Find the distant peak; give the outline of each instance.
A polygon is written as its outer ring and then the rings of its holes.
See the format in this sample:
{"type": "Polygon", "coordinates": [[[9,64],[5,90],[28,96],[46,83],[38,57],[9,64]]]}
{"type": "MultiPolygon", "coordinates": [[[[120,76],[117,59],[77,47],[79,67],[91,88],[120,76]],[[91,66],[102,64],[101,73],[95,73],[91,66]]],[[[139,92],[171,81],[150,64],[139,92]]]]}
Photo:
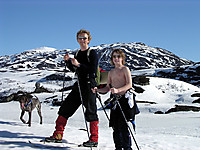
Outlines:
{"type": "Polygon", "coordinates": [[[31,49],[26,51],[43,51],[41,52],[48,51],[55,51],[56,49],[55,48],[47,47],[39,47],[41,48],[31,49]]]}

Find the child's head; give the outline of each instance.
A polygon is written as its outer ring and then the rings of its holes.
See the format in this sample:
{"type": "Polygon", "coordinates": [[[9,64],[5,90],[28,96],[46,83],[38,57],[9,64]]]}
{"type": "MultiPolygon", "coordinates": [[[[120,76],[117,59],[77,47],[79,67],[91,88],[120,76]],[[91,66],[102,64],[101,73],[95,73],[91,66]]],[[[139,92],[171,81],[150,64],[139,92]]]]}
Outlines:
{"type": "Polygon", "coordinates": [[[122,58],[122,62],[123,66],[125,63],[125,59],[126,57],[124,52],[120,49],[114,49],[111,54],[111,65],[114,65],[113,58],[118,57],[118,58],[122,58]]]}

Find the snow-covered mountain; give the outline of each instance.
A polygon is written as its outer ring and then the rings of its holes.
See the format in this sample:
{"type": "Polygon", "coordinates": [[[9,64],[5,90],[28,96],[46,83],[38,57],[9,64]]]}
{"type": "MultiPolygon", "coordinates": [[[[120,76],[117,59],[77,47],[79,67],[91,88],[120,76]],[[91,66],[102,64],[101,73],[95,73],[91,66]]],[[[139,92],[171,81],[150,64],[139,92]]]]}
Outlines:
{"type": "Polygon", "coordinates": [[[97,51],[101,54],[100,63],[102,67],[107,67],[107,69],[110,69],[110,53],[111,53],[113,49],[118,48],[123,49],[126,55],[126,64],[131,70],[146,69],[153,68],[151,69],[160,68],[173,67],[178,66],[195,64],[191,61],[183,59],[168,51],[164,49],[156,47],[151,47],[142,43],[117,43],[115,44],[97,46],[92,48],[99,50],[97,51]]]}
{"type": "MultiPolygon", "coordinates": [[[[90,47],[98,51],[100,58],[100,66],[107,71],[113,68],[109,65],[110,53],[113,48],[120,47],[125,51],[127,58],[127,65],[131,68],[136,94],[136,99],[140,110],[140,114],[136,116],[136,128],[137,134],[134,134],[140,149],[151,150],[180,150],[195,150],[199,149],[200,130],[199,129],[199,112],[194,111],[200,111],[200,90],[199,86],[200,76],[200,64],[180,58],[169,52],[160,48],[153,48],[141,43],[116,43],[118,44],[103,45],[90,47]]],[[[36,149],[28,143],[28,140],[35,141],[39,141],[45,137],[50,136],[54,129],[58,108],[52,105],[54,101],[62,99],[63,82],[64,76],[63,70],[64,68],[63,57],[66,52],[74,54],[76,50],[58,50],[53,48],[43,47],[42,48],[34,49],[23,52],[23,53],[0,57],[0,135],[0,143],[1,149],[36,149]],[[21,110],[20,111],[19,103],[15,101],[15,95],[20,92],[27,92],[36,95],[42,103],[42,112],[44,120],[43,125],[39,124],[36,112],[33,113],[32,127],[31,128],[21,122],[19,118],[21,110]],[[1,102],[13,101],[8,103],[1,103],[1,102]]],[[[70,145],[62,149],[77,149],[72,146],[82,143],[87,140],[87,133],[83,130],[77,130],[85,128],[80,107],[67,124],[64,136],[64,140],[70,145]]],[[[98,114],[100,119],[99,130],[100,128],[98,149],[109,150],[114,149],[114,144],[112,141],[112,129],[108,127],[108,122],[102,109],[98,109],[98,114]]],[[[76,80],[74,73],[68,71],[65,75],[65,85],[64,98],[68,95],[71,86],[76,80]]],[[[100,95],[103,102],[109,97],[109,93],[104,95],[100,95]]],[[[99,101],[97,101],[98,108],[101,108],[99,101]]],[[[134,142],[132,148],[136,148],[134,142]]]]}
{"type": "MultiPolygon", "coordinates": [[[[126,54],[126,64],[130,69],[132,71],[144,69],[159,69],[160,71],[155,74],[151,75],[156,76],[178,79],[198,86],[200,85],[199,79],[200,81],[200,69],[199,65],[189,60],[186,60],[177,56],[170,52],[164,49],[156,47],[151,47],[142,43],[114,43],[116,44],[111,44],[95,46],[90,48],[97,50],[99,57],[99,63],[101,68],[105,70],[109,70],[113,67],[110,64],[110,55],[111,51],[115,48],[119,48],[123,49],[126,54]],[[170,72],[166,73],[166,68],[170,68],[170,72]],[[161,69],[161,68],[165,68],[164,74],[161,69]]],[[[12,71],[23,71],[35,69],[40,70],[58,70],[56,71],[62,70],[64,66],[63,57],[65,53],[74,54],[76,50],[64,49],[66,50],[58,50],[54,48],[44,47],[40,47],[42,48],[33,49],[25,51],[21,53],[8,56],[0,56],[0,62],[1,72],[5,72],[9,70],[12,71]]]]}
{"type": "MultiPolygon", "coordinates": [[[[126,54],[126,59],[127,65],[131,70],[140,69],[148,69],[172,67],[185,65],[189,65],[194,64],[194,62],[187,60],[181,58],[168,51],[161,48],[153,47],[148,46],[142,43],[117,43],[115,44],[103,45],[91,47],[92,49],[96,49],[99,55],[100,59],[100,65],[103,69],[108,70],[111,68],[110,63],[110,55],[111,51],[115,48],[119,48],[123,49],[126,54]]],[[[0,56],[0,67],[6,69],[10,69],[14,70],[17,69],[24,70],[32,68],[36,69],[57,69],[64,66],[63,61],[63,55],[67,52],[72,54],[77,50],[57,50],[53,48],[41,47],[41,48],[29,50],[22,53],[8,56],[0,56]]]]}
{"type": "MultiPolygon", "coordinates": [[[[32,92],[36,92],[40,91],[53,93],[62,90],[63,82],[63,72],[64,66],[63,57],[65,53],[75,54],[76,50],[72,50],[68,49],[64,50],[58,50],[53,48],[45,47],[40,47],[42,48],[33,49],[25,51],[21,53],[8,56],[0,56],[0,75],[1,79],[0,84],[0,97],[1,101],[7,101],[11,100],[9,97],[10,95],[19,91],[32,92]],[[40,83],[42,87],[36,88],[36,83],[40,83]]],[[[111,51],[115,48],[119,48],[123,49],[127,56],[126,65],[130,68],[132,72],[133,78],[139,76],[151,76],[168,78],[181,80],[192,84],[196,86],[200,86],[200,64],[187,60],[180,58],[172,53],[166,50],[159,48],[154,48],[146,45],[142,43],[115,43],[117,44],[103,45],[91,47],[92,49],[96,49],[100,57],[100,67],[105,70],[109,70],[113,67],[110,64],[110,55],[111,51]]],[[[74,74],[68,71],[65,78],[65,85],[69,90],[71,85],[75,82],[74,74]]]]}

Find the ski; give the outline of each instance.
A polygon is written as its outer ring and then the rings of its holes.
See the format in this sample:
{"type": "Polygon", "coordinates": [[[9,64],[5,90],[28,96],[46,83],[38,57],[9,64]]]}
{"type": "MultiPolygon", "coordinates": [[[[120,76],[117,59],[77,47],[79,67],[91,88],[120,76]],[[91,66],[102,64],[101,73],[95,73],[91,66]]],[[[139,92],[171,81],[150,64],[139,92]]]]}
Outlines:
{"type": "Polygon", "coordinates": [[[99,148],[95,147],[86,147],[82,144],[79,144],[78,146],[79,150],[81,147],[81,150],[89,150],[87,149],[97,150],[99,148]]]}
{"type": "Polygon", "coordinates": [[[87,147],[82,144],[79,144],[78,147],[81,148],[79,147],[87,149],[90,148],[91,150],[91,148],[95,150],[97,149],[97,146],[93,147],[95,146],[87,147]]]}

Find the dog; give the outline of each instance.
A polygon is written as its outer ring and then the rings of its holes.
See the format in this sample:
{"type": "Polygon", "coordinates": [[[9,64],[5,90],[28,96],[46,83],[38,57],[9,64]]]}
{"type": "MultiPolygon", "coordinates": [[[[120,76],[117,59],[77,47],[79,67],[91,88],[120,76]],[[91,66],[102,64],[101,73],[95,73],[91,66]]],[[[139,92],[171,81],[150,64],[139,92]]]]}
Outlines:
{"type": "Polygon", "coordinates": [[[20,119],[23,123],[28,124],[29,127],[31,127],[31,120],[32,112],[36,107],[39,116],[40,118],[40,124],[42,124],[42,119],[41,108],[41,104],[39,100],[36,96],[32,96],[31,94],[19,94],[17,100],[18,98],[19,103],[20,101],[20,106],[22,111],[20,117],[20,119]],[[25,113],[26,112],[30,113],[29,114],[29,118],[27,123],[23,118],[23,117],[25,113]]]}

